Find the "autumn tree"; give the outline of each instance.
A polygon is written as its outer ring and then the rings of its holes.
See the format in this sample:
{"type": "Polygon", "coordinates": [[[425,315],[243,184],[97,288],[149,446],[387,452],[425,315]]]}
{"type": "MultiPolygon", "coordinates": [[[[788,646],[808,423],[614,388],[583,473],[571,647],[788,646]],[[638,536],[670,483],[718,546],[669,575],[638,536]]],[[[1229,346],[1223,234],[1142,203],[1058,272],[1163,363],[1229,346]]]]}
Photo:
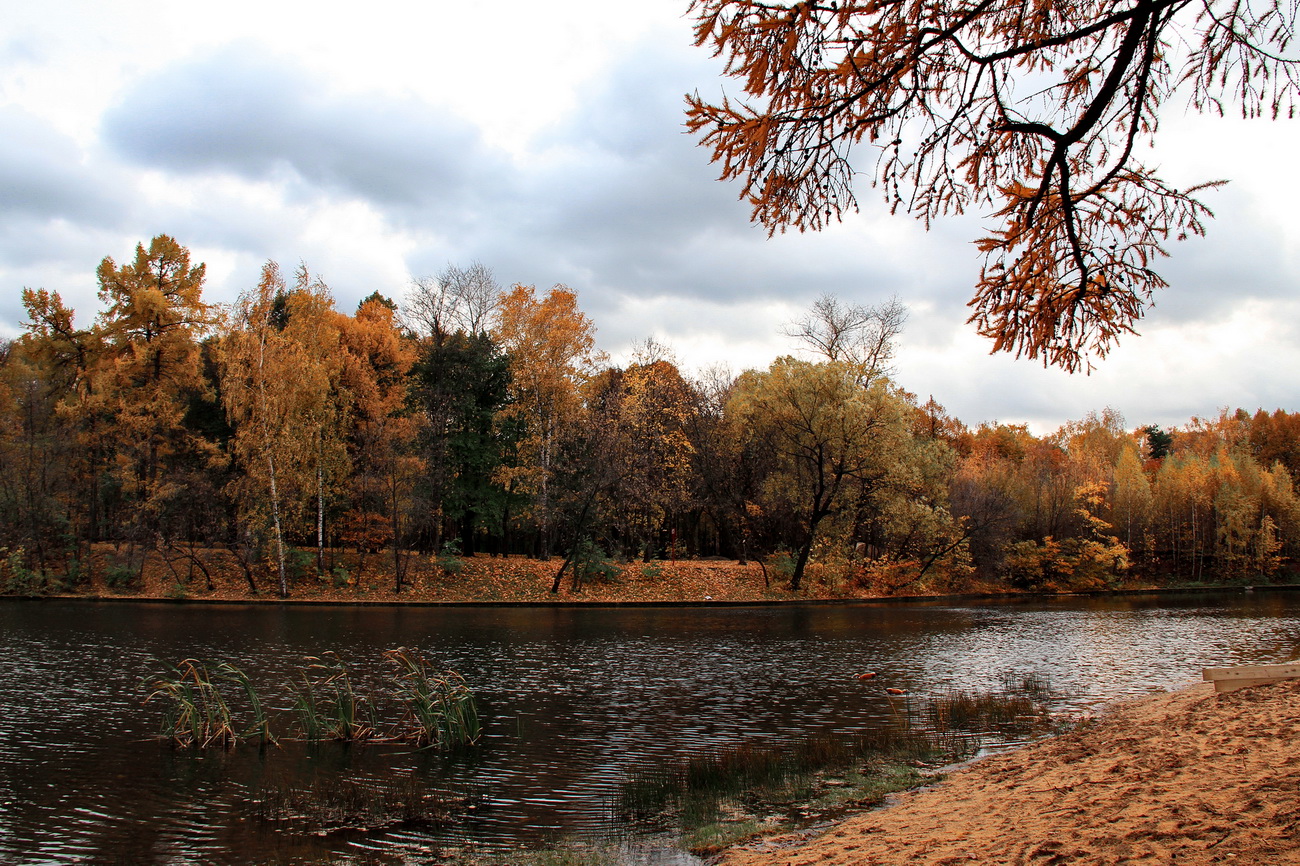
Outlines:
{"type": "Polygon", "coordinates": [[[977,243],[986,258],[975,288],[970,321],[1001,349],[1074,371],[1108,352],[1133,325],[1164,281],[1152,267],[1169,238],[1201,233],[1209,211],[1197,197],[1204,185],[1177,190],[1163,181],[1137,155],[1157,131],[1160,106],[1181,97],[1201,112],[1241,111],[1245,116],[1291,117],[1300,83],[1300,60],[1289,56],[1297,11],[1295,0],[1245,4],[1229,0],[1121,0],[1008,2],[776,3],[759,0],[694,0],[697,43],[727,58],[727,73],[740,82],[743,98],[712,103],[697,94],[688,97],[688,125],[722,167],[722,179],[740,179],[755,220],[770,229],[817,230],[857,206],[855,148],[866,142],[877,156],[873,177],[893,210],[908,210],[924,221],[974,208],[987,209],[1001,224],[977,243]]]}
{"type": "Polygon", "coordinates": [[[578,430],[584,409],[581,386],[593,372],[599,357],[594,341],[594,324],[578,309],[576,292],[558,284],[539,299],[535,287],[518,285],[501,295],[492,333],[511,358],[510,403],[502,410],[504,422],[515,422],[521,427],[517,465],[504,467],[497,476],[502,484],[527,493],[532,498],[530,512],[536,528],[541,558],[549,557],[555,506],[552,486],[566,439],[578,430]]]}
{"type": "Polygon", "coordinates": [[[606,370],[593,381],[591,402],[596,424],[607,427],[612,435],[605,444],[608,453],[597,455],[598,460],[620,462],[625,470],[611,494],[611,516],[630,555],[639,553],[647,562],[653,557],[658,531],[667,528],[673,516],[685,512],[694,489],[693,446],[688,431],[695,403],[691,389],[671,359],[644,354],[627,368],[606,370]]]}
{"type": "Polygon", "coordinates": [[[1293,477],[1300,474],[1300,412],[1287,412],[1280,409],[1268,414],[1261,407],[1251,419],[1248,433],[1250,451],[1262,466],[1269,467],[1279,461],[1293,477]]]}
{"type": "Polygon", "coordinates": [[[161,540],[171,510],[187,508],[193,502],[190,473],[202,471],[202,462],[219,458],[214,447],[185,422],[193,396],[208,386],[202,374],[200,340],[218,320],[215,310],[201,298],[206,266],[191,264],[189,251],[166,234],[153,237],[148,247],[137,245],[134,260],[119,266],[108,256],[98,266],[99,298],[107,305],[98,322],[104,345],[95,375],[98,379],[95,392],[111,419],[110,433],[114,464],[113,474],[123,499],[122,506],[131,540],[151,546],[161,540]]]}
{"type": "Polygon", "coordinates": [[[290,294],[277,264],[268,261],[255,288],[242,294],[233,311],[233,321],[219,348],[222,401],[235,433],[231,448],[243,472],[234,491],[245,516],[246,530],[259,531],[269,528],[274,546],[280,595],[288,595],[286,549],[289,526],[303,514],[308,502],[314,502],[320,481],[321,454],[320,427],[331,416],[329,370],[307,338],[318,327],[309,320],[323,311],[321,300],[310,292],[290,294]],[[299,321],[291,332],[289,325],[297,315],[299,321]]]}
{"type": "Polygon", "coordinates": [[[735,554],[742,565],[747,562],[753,548],[766,534],[766,515],[760,503],[762,482],[773,472],[771,452],[763,450],[755,439],[749,436],[739,420],[726,412],[737,381],[727,369],[715,367],[705,371],[692,382],[694,406],[687,419],[697,487],[693,495],[716,530],[723,545],[735,554]]]}
{"type": "Polygon", "coordinates": [[[296,269],[294,288],[277,296],[275,319],[284,338],[295,345],[300,355],[302,389],[317,391],[299,405],[301,413],[295,420],[300,438],[306,446],[303,452],[308,480],[301,484],[301,497],[311,503],[306,510],[313,515],[318,568],[323,568],[326,525],[327,500],[342,498],[338,493],[350,473],[345,437],[355,395],[343,386],[341,380],[345,355],[341,345],[341,330],[345,317],[336,311],[330,287],[318,276],[313,276],[304,263],[296,269]]]}
{"type": "Polygon", "coordinates": [[[402,334],[393,305],[375,294],[360,304],[354,317],[338,316],[341,357],[340,388],[347,396],[346,430],[349,459],[352,515],[384,514],[392,560],[395,591],[402,591],[406,570],[405,546],[410,540],[409,526],[415,506],[415,488],[425,466],[415,446],[420,429],[419,418],[407,410],[407,392],[416,352],[414,342],[402,334]]]}
{"type": "Polygon", "coordinates": [[[995,448],[983,447],[976,433],[976,446],[958,460],[949,479],[949,502],[953,514],[965,531],[970,558],[974,566],[990,579],[997,579],[1004,571],[1007,548],[1015,539],[1023,521],[1023,500],[1019,462],[1014,456],[995,448]]]}
{"type": "Polygon", "coordinates": [[[11,371],[23,375],[26,381],[16,387],[18,392],[27,392],[27,400],[39,399],[34,387],[53,405],[58,437],[66,451],[71,483],[80,489],[77,506],[69,503],[72,519],[80,526],[74,530],[86,544],[99,540],[101,531],[101,487],[105,480],[111,455],[111,412],[97,376],[105,349],[103,332],[96,324],[88,328],[76,327],[74,310],[65,306],[58,292],[24,289],[21,296],[29,317],[24,336],[10,351],[11,371]]]}
{"type": "Polygon", "coordinates": [[[728,413],[780,461],[764,486],[767,500],[786,507],[797,522],[797,550],[790,589],[798,590],[821,524],[861,496],[863,485],[869,487],[887,477],[907,426],[906,407],[880,381],[865,389],[858,382],[856,369],[842,362],[809,363],[786,357],[777,360],[764,372],[749,371],[739,379],[728,406],[728,413]]]}
{"type": "Polygon", "coordinates": [[[74,431],[66,424],[58,409],[64,396],[56,370],[51,366],[48,354],[37,349],[37,341],[29,334],[17,341],[0,340],[0,544],[9,556],[24,557],[26,565],[38,572],[45,572],[53,562],[65,558],[77,540],[72,516],[77,499],[74,431]]]}
{"type": "Polygon", "coordinates": [[[1136,443],[1127,443],[1121,451],[1115,464],[1111,497],[1111,523],[1130,552],[1140,554],[1145,552],[1148,524],[1151,517],[1153,502],[1150,480],[1146,477],[1136,443]]]}

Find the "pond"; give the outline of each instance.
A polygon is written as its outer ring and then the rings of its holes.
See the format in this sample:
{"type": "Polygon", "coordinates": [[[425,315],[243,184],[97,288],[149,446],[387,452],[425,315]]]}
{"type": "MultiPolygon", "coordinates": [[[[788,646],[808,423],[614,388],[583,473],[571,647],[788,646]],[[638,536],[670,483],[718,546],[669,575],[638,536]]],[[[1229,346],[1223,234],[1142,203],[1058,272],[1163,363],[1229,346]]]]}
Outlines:
{"type": "MultiPolygon", "coordinates": [[[[920,696],[956,689],[996,689],[1007,672],[1045,676],[1058,694],[1055,710],[1081,710],[1112,700],[1173,688],[1198,680],[1201,667],[1290,661],[1300,655],[1300,593],[1249,593],[1079,598],[990,603],[933,602],[753,607],[464,607],[229,605],[69,601],[0,601],[0,862],[430,862],[442,845],[475,845],[487,852],[504,852],[561,839],[595,839],[620,832],[608,804],[628,776],[711,749],[818,733],[867,731],[892,718],[886,685],[920,696]],[[452,757],[399,745],[240,747],[194,754],[157,741],[160,707],[141,704],[140,678],[187,657],[231,662],[246,671],[263,691],[282,694],[305,656],[332,651],[349,663],[362,683],[379,678],[385,649],[417,648],[438,666],[459,671],[478,695],[486,720],[484,743],[470,754],[452,757]],[[467,792],[477,804],[472,816],[437,834],[402,829],[350,834],[287,831],[249,817],[249,799],[258,789],[338,778],[417,780],[439,790],[467,792]]],[[[644,862],[688,862],[653,839],[644,862]]]]}

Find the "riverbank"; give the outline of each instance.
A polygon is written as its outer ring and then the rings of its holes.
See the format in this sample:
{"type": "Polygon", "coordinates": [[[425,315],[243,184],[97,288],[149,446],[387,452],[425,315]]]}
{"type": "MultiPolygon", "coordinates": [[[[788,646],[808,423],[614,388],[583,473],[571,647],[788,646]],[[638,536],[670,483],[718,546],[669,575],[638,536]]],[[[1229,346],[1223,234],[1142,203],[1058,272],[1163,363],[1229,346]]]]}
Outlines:
{"type": "MultiPolygon", "coordinates": [[[[398,591],[392,554],[327,550],[323,567],[317,567],[314,551],[294,551],[289,560],[287,598],[294,601],[348,603],[384,602],[467,603],[498,602],[533,603],[646,603],[755,602],[870,599],[897,596],[931,596],[956,592],[995,593],[1001,588],[972,580],[956,585],[946,582],[912,583],[893,587],[876,579],[859,564],[810,565],[800,591],[789,590],[789,574],[777,563],[712,559],[591,563],[577,580],[572,566],[565,568],[557,593],[551,591],[565,560],[559,556],[546,560],[524,557],[410,555],[403,560],[404,576],[398,591]]],[[[124,566],[128,553],[111,545],[96,545],[80,577],[55,573],[32,594],[77,597],[229,601],[279,598],[278,574],[263,562],[246,568],[233,552],[219,548],[194,551],[150,552],[142,565],[124,566]]]]}
{"type": "MultiPolygon", "coordinates": [[[[557,592],[550,591],[565,560],[482,556],[473,557],[412,555],[402,563],[405,571],[400,592],[396,585],[391,555],[327,551],[324,566],[318,569],[313,552],[296,551],[290,558],[287,600],[299,602],[352,603],[508,603],[527,604],[768,603],[798,601],[840,601],[943,597],[1011,597],[1028,594],[1001,584],[973,578],[896,582],[858,562],[810,565],[801,589],[793,593],[779,557],[768,563],[715,559],[638,562],[602,562],[575,581],[572,568],[566,568],[557,592]]],[[[96,545],[86,563],[18,581],[10,574],[2,587],[8,595],[191,601],[279,601],[278,575],[263,562],[246,568],[234,553],[221,548],[149,553],[141,565],[126,566],[130,553],[110,544],[96,545]]],[[[1135,577],[1111,586],[1073,588],[1087,593],[1174,589],[1161,583],[1135,577]]],[[[1197,585],[1187,591],[1206,591],[1225,587],[1197,585]]]]}
{"type": "Polygon", "coordinates": [[[716,861],[721,866],[846,866],[978,863],[1018,864],[1225,863],[1300,863],[1300,680],[1219,695],[1207,684],[1118,705],[1067,734],[977,762],[948,776],[938,785],[897,796],[890,807],[867,812],[820,831],[776,837],[737,846],[716,861]]]}

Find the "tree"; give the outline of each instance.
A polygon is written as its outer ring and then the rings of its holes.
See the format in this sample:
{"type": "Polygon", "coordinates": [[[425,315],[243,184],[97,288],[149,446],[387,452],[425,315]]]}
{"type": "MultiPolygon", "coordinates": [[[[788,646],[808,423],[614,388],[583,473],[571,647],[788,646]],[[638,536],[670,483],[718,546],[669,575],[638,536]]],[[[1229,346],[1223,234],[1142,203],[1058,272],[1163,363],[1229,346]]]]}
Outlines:
{"type": "Polygon", "coordinates": [[[1124,543],[1131,553],[1142,549],[1146,529],[1153,505],[1151,485],[1143,469],[1136,443],[1129,443],[1121,451],[1115,465],[1113,487],[1111,494],[1111,523],[1117,533],[1122,533],[1124,543]]]}
{"type": "Polygon", "coordinates": [[[786,335],[800,340],[812,351],[828,360],[849,363],[857,369],[859,379],[864,386],[879,376],[890,376],[896,341],[907,318],[907,307],[895,297],[879,305],[842,304],[834,295],[824,294],[817,299],[804,317],[786,329],[786,335]]]}
{"type": "Polygon", "coordinates": [[[167,235],[157,235],[147,247],[138,243],[134,260],[119,267],[111,257],[105,257],[98,268],[99,296],[108,306],[98,321],[105,347],[95,373],[96,395],[109,415],[108,431],[115,463],[113,475],[126,507],[125,520],[132,542],[142,541],[147,548],[162,540],[170,511],[185,510],[194,494],[189,488],[189,468],[218,457],[216,449],[185,422],[193,397],[208,388],[201,366],[200,338],[218,321],[214,309],[201,298],[205,265],[191,265],[189,250],[167,235]]]}
{"type": "Polygon", "coordinates": [[[321,458],[319,435],[321,421],[328,418],[331,387],[328,369],[312,351],[313,346],[298,341],[286,326],[298,315],[297,337],[312,329],[310,311],[317,310],[319,298],[298,295],[305,305],[299,312],[294,295],[288,294],[277,264],[266,263],[257,287],[239,296],[230,331],[224,336],[219,350],[222,402],[235,433],[231,449],[244,474],[236,483],[235,492],[247,518],[261,518],[273,532],[281,597],[288,595],[285,543],[288,523],[301,512],[305,498],[319,491],[321,458]],[[276,314],[279,307],[288,308],[287,320],[276,314]]]}
{"type": "Polygon", "coordinates": [[[476,261],[464,268],[450,264],[436,277],[422,277],[414,280],[405,309],[408,327],[421,336],[438,342],[460,330],[471,336],[486,332],[500,302],[501,290],[491,269],[476,261]]]}
{"type": "Polygon", "coordinates": [[[511,358],[510,402],[502,410],[503,422],[515,421],[523,428],[518,448],[519,465],[502,469],[498,481],[533,495],[532,516],[537,527],[541,558],[549,558],[554,506],[551,487],[565,440],[576,432],[584,409],[580,387],[591,374],[599,356],[594,345],[594,324],[578,309],[576,293],[561,284],[555,286],[539,299],[533,286],[516,285],[511,291],[502,294],[495,318],[494,337],[511,358]]]}
{"type": "Polygon", "coordinates": [[[1155,461],[1164,459],[1171,452],[1173,444],[1173,434],[1163,430],[1157,425],[1152,424],[1138,429],[1145,441],[1145,449],[1147,459],[1155,461]]]}
{"type": "Polygon", "coordinates": [[[342,357],[341,384],[349,396],[348,440],[352,468],[353,518],[368,514],[387,514],[396,591],[402,592],[407,560],[403,557],[406,517],[413,511],[414,487],[424,465],[413,447],[419,427],[417,418],[406,407],[409,376],[415,357],[414,343],[401,334],[392,304],[376,294],[362,301],[354,317],[339,316],[342,357]]]}
{"type": "Polygon", "coordinates": [[[509,359],[486,333],[468,334],[461,329],[439,341],[429,339],[422,341],[409,378],[408,405],[421,419],[418,444],[424,463],[421,485],[436,548],[440,544],[444,519],[459,522],[461,553],[473,556],[478,525],[488,516],[506,515],[505,491],[493,479],[502,462],[511,424],[502,424],[501,412],[509,403],[509,359]]]}
{"type": "Polygon", "coordinates": [[[43,370],[41,377],[45,397],[54,402],[60,427],[59,436],[71,440],[63,443],[69,450],[68,461],[73,482],[84,485],[82,535],[86,544],[99,540],[101,485],[110,456],[109,428],[111,423],[111,412],[98,386],[98,373],[105,348],[102,328],[78,329],[74,323],[74,311],[64,305],[59,294],[40,290],[24,289],[21,297],[30,317],[14,365],[25,355],[36,368],[43,370]]]}
{"type": "Polygon", "coordinates": [[[672,361],[648,354],[622,370],[609,369],[593,380],[591,404],[594,425],[607,428],[608,435],[602,443],[605,453],[595,455],[598,462],[619,462],[622,467],[616,488],[611,491],[611,515],[629,555],[639,552],[648,563],[654,554],[656,534],[688,506],[694,479],[692,442],[687,432],[696,397],[672,361]]]}
{"type": "Polygon", "coordinates": [[[844,509],[851,499],[885,478],[907,432],[906,406],[878,382],[865,389],[858,383],[856,370],[842,362],[809,363],[786,357],[777,360],[764,372],[749,372],[738,380],[728,405],[728,414],[778,458],[777,467],[765,484],[765,499],[788,510],[797,522],[797,554],[790,589],[798,590],[822,521],[844,509]]]}
{"type": "Polygon", "coordinates": [[[698,94],[688,96],[688,126],[722,165],[722,179],[740,179],[755,220],[770,229],[816,230],[856,208],[854,148],[865,141],[878,150],[874,176],[894,211],[901,208],[924,220],[986,207],[1002,224],[977,242],[985,257],[968,320],[999,349],[1074,371],[1107,353],[1143,313],[1154,291],[1167,284],[1151,267],[1169,238],[1201,233],[1209,211],[1195,195],[1207,185],[1175,190],[1137,159],[1138,146],[1155,136],[1160,106],[1180,91],[1200,111],[1240,110],[1245,116],[1292,116],[1300,83],[1300,60],[1287,58],[1297,14],[1296,0],[1248,4],[1232,0],[1029,0],[834,2],[777,3],[760,0],[695,0],[696,40],[727,58],[727,73],[741,82],[744,99],[711,104],[698,94]]]}
{"type": "MultiPolygon", "coordinates": [[[[299,264],[292,291],[277,295],[277,320],[283,336],[301,351],[300,387],[321,389],[300,405],[303,414],[296,419],[299,437],[311,447],[304,452],[307,470],[312,480],[304,483],[300,495],[305,499],[310,490],[314,505],[318,570],[324,567],[325,518],[327,494],[348,476],[348,456],[344,434],[354,396],[341,386],[343,361],[340,330],[344,317],[336,311],[330,289],[319,276],[313,278],[305,264],[299,264]]],[[[380,302],[379,309],[388,309],[380,302]]]]}

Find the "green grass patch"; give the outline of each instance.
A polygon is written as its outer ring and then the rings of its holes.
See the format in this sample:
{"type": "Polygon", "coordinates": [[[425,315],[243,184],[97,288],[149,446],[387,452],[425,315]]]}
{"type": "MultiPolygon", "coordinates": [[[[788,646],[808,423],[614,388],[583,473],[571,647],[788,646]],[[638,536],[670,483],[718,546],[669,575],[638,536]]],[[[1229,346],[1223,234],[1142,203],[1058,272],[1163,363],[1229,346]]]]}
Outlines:
{"type": "Polygon", "coordinates": [[[827,735],[782,742],[745,743],[696,755],[672,765],[636,773],[625,781],[613,806],[615,813],[629,822],[677,828],[687,849],[699,855],[713,854],[740,840],[835,819],[847,811],[878,806],[888,794],[918,786],[936,777],[936,768],[975,755],[987,735],[1004,738],[1052,730],[1053,723],[1043,704],[1050,690],[1046,682],[1034,676],[1011,675],[1004,679],[1007,692],[977,693],[954,690],[921,702],[908,698],[895,704],[895,722],[875,731],[854,735],[827,735]]]}

